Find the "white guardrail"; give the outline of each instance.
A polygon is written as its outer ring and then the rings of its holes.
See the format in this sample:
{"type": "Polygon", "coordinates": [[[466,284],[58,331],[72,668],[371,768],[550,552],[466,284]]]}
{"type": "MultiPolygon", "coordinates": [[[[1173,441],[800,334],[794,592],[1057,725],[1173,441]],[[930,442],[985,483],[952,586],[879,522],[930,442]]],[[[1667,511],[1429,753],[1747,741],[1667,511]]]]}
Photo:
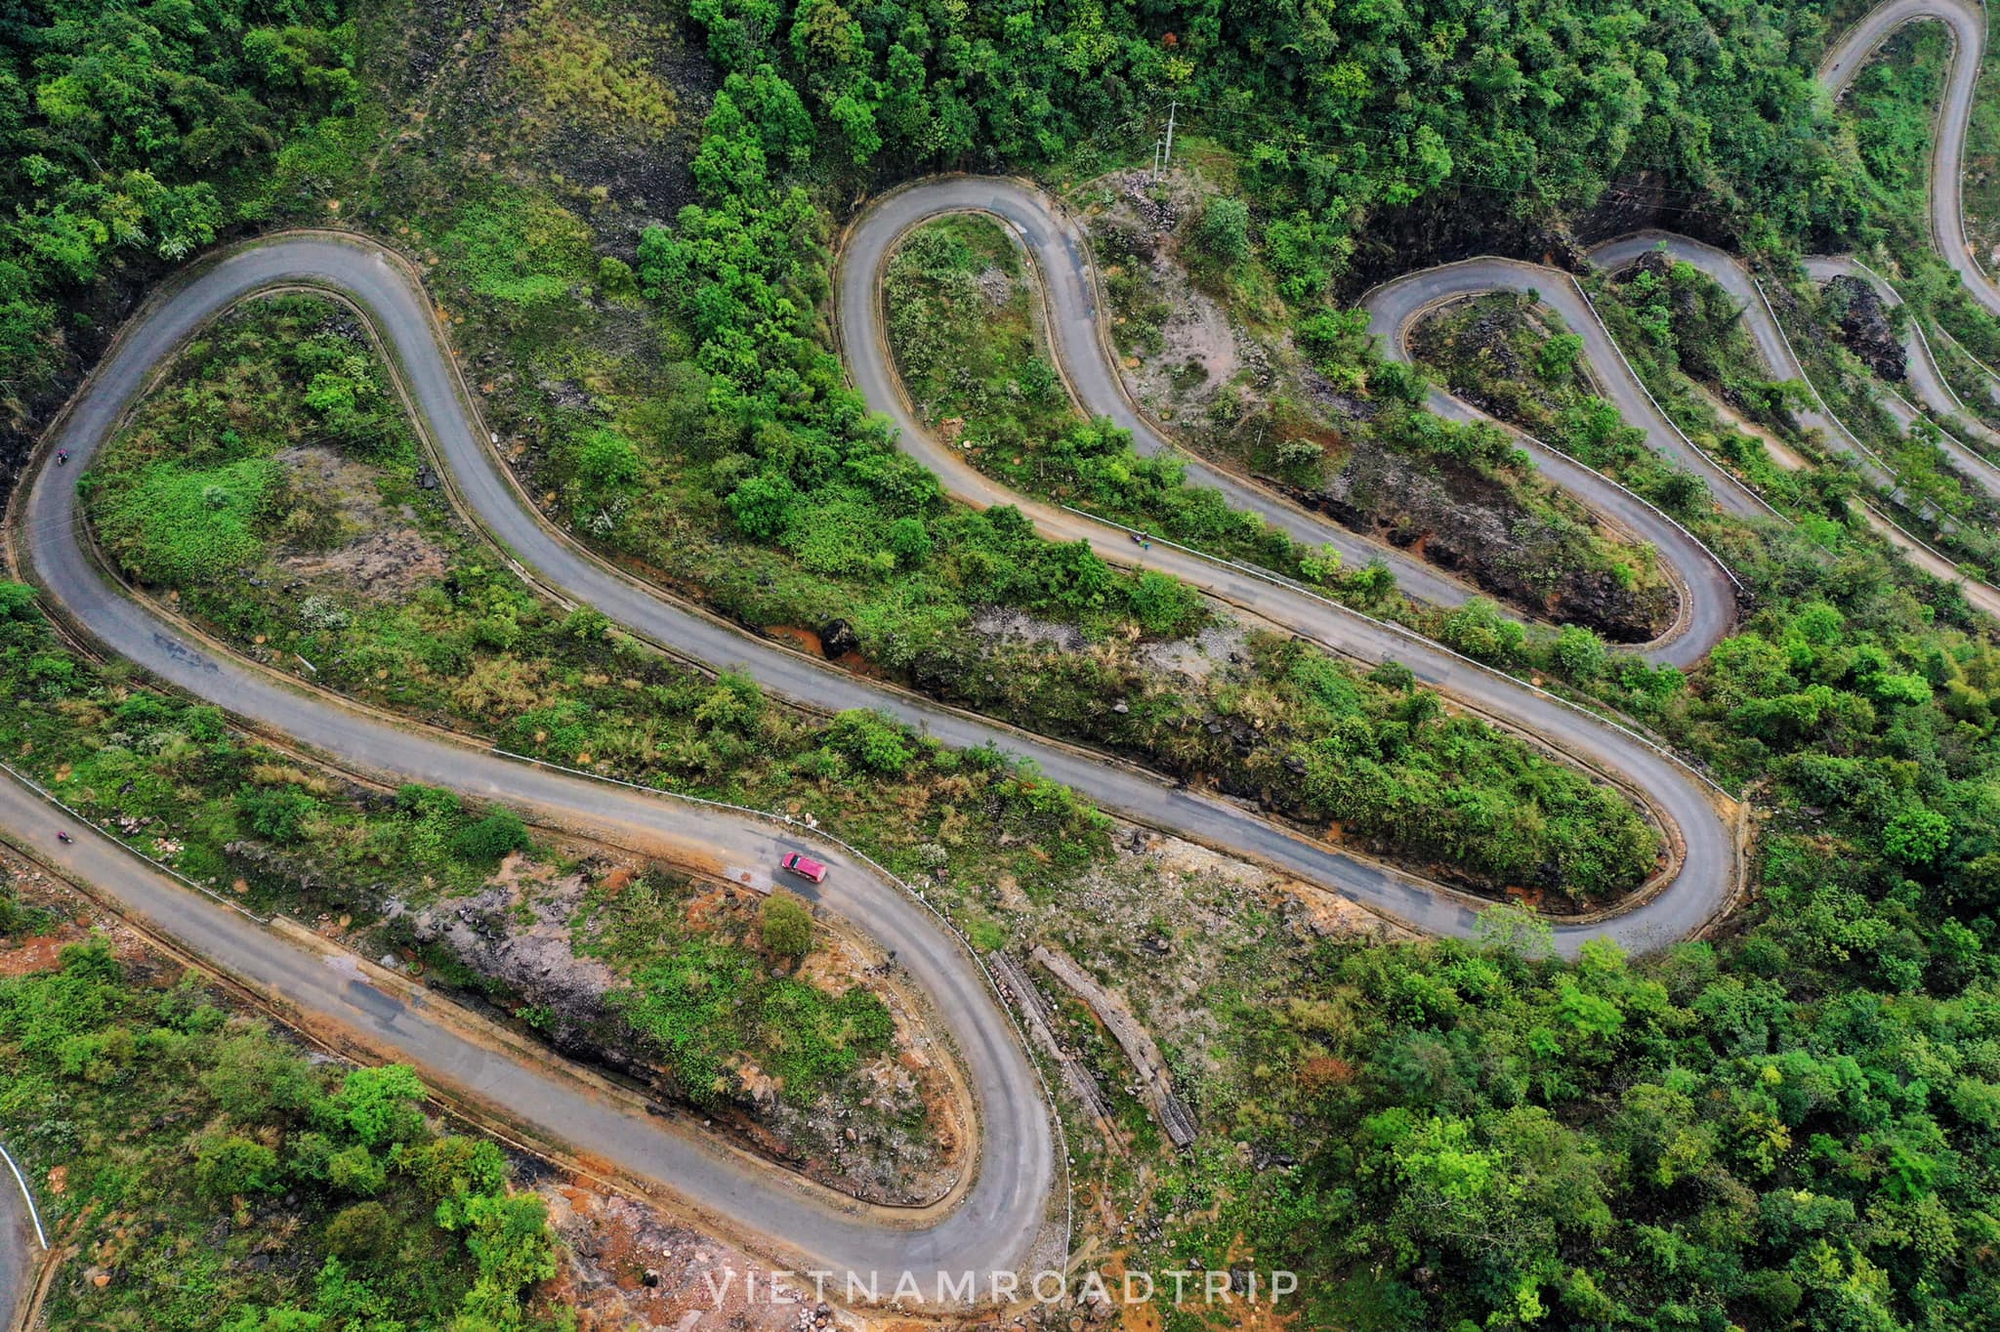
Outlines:
{"type": "Polygon", "coordinates": [[[4,1160],[12,1173],[26,1202],[29,1214],[38,1243],[44,1252],[50,1248],[32,1191],[23,1172],[4,1146],[0,1146],[0,1160],[4,1160]]]}

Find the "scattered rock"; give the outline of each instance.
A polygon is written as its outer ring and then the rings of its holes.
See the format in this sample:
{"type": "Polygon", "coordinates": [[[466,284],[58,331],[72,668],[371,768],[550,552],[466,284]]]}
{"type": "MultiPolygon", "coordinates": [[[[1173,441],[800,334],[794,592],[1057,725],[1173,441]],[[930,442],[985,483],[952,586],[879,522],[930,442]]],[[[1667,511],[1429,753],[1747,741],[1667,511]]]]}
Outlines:
{"type": "Polygon", "coordinates": [[[858,650],[861,645],[858,635],[846,619],[834,619],[822,626],[818,631],[822,654],[829,660],[838,658],[858,650]]]}
{"type": "Polygon", "coordinates": [[[1878,375],[1892,381],[1904,381],[1907,370],[1907,356],[1901,341],[1892,327],[1884,304],[1874,287],[1863,279],[1843,274],[1832,278],[1827,287],[1830,306],[1836,313],[1843,338],[1854,353],[1878,375]]]}

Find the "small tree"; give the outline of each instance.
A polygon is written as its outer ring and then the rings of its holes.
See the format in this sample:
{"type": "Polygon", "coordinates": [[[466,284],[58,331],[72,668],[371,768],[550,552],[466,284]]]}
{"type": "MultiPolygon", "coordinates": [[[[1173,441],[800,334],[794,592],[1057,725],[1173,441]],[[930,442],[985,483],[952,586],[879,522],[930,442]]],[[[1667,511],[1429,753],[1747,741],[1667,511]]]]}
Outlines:
{"type": "Polygon", "coordinates": [[[1296,471],[1317,466],[1324,460],[1325,450],[1319,442],[1309,438],[1300,437],[1286,440],[1278,446],[1277,460],[1281,470],[1296,471]]]}
{"type": "Polygon", "coordinates": [[[381,1191],[386,1183],[386,1167],[383,1161],[372,1154],[366,1146],[356,1144],[332,1154],[327,1163],[328,1181],[335,1187],[350,1193],[371,1196],[381,1191]]]}
{"type": "Polygon", "coordinates": [[[402,1064],[353,1069],[348,1073],[339,1092],[327,1104],[328,1114],[367,1148],[387,1143],[415,1141],[422,1136],[423,1120],[420,1104],[426,1092],[414,1070],[402,1064]]]}
{"type": "Polygon", "coordinates": [[[903,728],[893,720],[878,713],[862,709],[851,709],[837,714],[827,732],[826,744],[869,771],[892,776],[901,776],[915,758],[903,728]]]}
{"type": "Polygon", "coordinates": [[[1586,625],[1566,625],[1559,631],[1554,647],[1554,656],[1568,675],[1579,681],[1589,681],[1601,673],[1608,662],[1608,650],[1603,640],[1586,625]]]}
{"type": "Polygon", "coordinates": [[[1321,545],[1303,554],[1300,559],[1300,571],[1307,581],[1323,586],[1331,584],[1339,577],[1342,567],[1342,556],[1339,550],[1329,545],[1321,545]]]}
{"type": "Polygon", "coordinates": [[[1180,634],[1198,623],[1205,609],[1200,596],[1191,586],[1174,577],[1152,570],[1145,570],[1127,586],[1127,599],[1133,614],[1146,633],[1163,636],[1180,634]]]}
{"type": "Polygon", "coordinates": [[[273,841],[283,843],[295,842],[302,834],[306,823],[321,810],[320,802],[302,788],[291,785],[268,789],[245,784],[238,792],[238,807],[256,833],[273,841]]]}
{"type": "Polygon", "coordinates": [[[1233,265],[1247,258],[1250,252],[1248,205],[1242,200],[1225,196],[1219,196],[1206,201],[1196,236],[1197,245],[1202,252],[1226,265],[1233,265]]]}
{"type": "Polygon", "coordinates": [[[750,536],[759,540],[770,540],[782,533],[789,523],[798,498],[797,490],[788,476],[781,473],[762,473],[746,478],[730,495],[727,502],[740,527],[750,536]]]}
{"type": "Polygon", "coordinates": [[[760,934],[765,948],[774,955],[788,959],[795,965],[802,960],[811,949],[814,928],[810,911],[805,902],[790,892],[775,890],[763,903],[760,915],[760,934]]]}
{"type": "Polygon", "coordinates": [[[1574,377],[1583,347],[1583,339],[1577,334],[1565,333],[1552,336],[1544,343],[1537,360],[1537,373],[1544,382],[1554,385],[1566,383],[1574,377]]]}

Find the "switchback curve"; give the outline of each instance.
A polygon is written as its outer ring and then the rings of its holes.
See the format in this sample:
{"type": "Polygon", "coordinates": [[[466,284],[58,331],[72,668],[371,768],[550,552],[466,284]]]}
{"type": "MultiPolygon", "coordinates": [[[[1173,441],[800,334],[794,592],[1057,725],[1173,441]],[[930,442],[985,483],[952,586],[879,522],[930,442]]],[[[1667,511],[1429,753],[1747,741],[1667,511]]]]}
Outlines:
{"type": "Polygon", "coordinates": [[[2000,287],[1980,268],[1967,238],[1963,218],[1962,162],[1970,118],[1980,76],[1987,22],[1984,6],[1973,0],[1886,0],[1856,21],[1825,55],[1819,68],[1820,84],[1837,100],[1864,68],[1869,57],[1898,30],[1912,22],[1930,20],[1944,24],[1952,36],[1954,49],[1934,126],[1929,181],[1931,230],[1940,255],[1960,276],[1967,290],[1988,312],[2000,317],[2000,287]]]}
{"type": "MultiPolygon", "coordinates": [[[[815,1267],[858,1274],[916,1272],[923,1289],[934,1289],[931,1272],[991,1271],[1025,1261],[1042,1228],[1058,1175],[1050,1115],[1012,1022],[966,949],[924,908],[861,859],[746,814],[583,779],[384,723],[289,686],[264,670],[192,638],[125,595],[97,569],[83,542],[74,481],[180,341],[244,297],[276,285],[317,284],[338,290],[361,307],[391,350],[426,431],[473,502],[513,501],[438,344],[430,307],[413,279],[379,247],[328,236],[296,236],[240,250],[196,268],[133,318],[45,444],[41,465],[14,498],[13,537],[57,609],[100,644],[165,681],[374,777],[438,785],[522,809],[539,819],[736,882],[767,879],[784,851],[805,848],[834,867],[824,885],[792,885],[876,937],[927,995],[966,1064],[979,1108],[979,1174],[951,1207],[900,1215],[861,1206],[698,1134],[690,1135],[474,1044],[424,1012],[347,988],[329,996],[294,949],[95,837],[37,848],[170,936],[279,992],[308,1013],[366,1032],[378,1046],[414,1063],[432,1080],[503,1108],[512,1119],[638,1178],[668,1186],[728,1233],[745,1234],[815,1267]],[[67,468],[47,465],[56,447],[70,450],[67,468]]],[[[0,782],[0,823],[17,831],[49,820],[19,788],[0,782]]],[[[575,553],[538,526],[523,506],[511,515],[538,537],[525,554],[575,553]]],[[[634,588],[582,560],[584,591],[634,588]]],[[[682,610],[641,624],[656,631],[709,622],[682,610]]],[[[604,596],[599,608],[619,616],[618,596],[604,596]]]]}
{"type": "MultiPolygon", "coordinates": [[[[551,530],[518,493],[476,425],[422,289],[385,250],[350,237],[313,233],[272,238],[196,265],[136,314],[45,442],[41,460],[13,501],[14,539],[57,610],[107,649],[168,682],[357,769],[395,781],[419,781],[522,807],[542,819],[732,878],[763,872],[800,840],[747,817],[593,783],[385,724],[304,692],[162,620],[97,570],[83,540],[73,482],[180,342],[239,300],[276,286],[321,285],[354,301],[383,340],[424,431],[466,504],[496,542],[555,594],[592,606],[639,635],[711,666],[744,669],[781,695],[815,708],[877,707],[955,744],[999,743],[1111,808],[1301,874],[1437,934],[1472,934],[1480,904],[1286,832],[1237,808],[867,682],[722,626],[612,571],[551,530]],[[64,470],[46,461],[60,447],[72,456],[64,470]]],[[[377,1038],[443,1083],[504,1103],[513,1116],[554,1141],[575,1143],[637,1178],[660,1180],[734,1230],[765,1237],[806,1261],[844,1272],[983,1270],[1021,1260],[1039,1232],[1056,1173],[1048,1114],[1010,1022],[959,945],[914,903],[852,856],[819,850],[837,868],[817,897],[891,947],[932,1000],[969,1066],[981,1113],[981,1170],[954,1209],[908,1226],[890,1225],[706,1141],[682,1137],[462,1042],[418,1010],[378,1012],[377,1038]]],[[[1734,831],[1692,773],[1634,736],[1519,683],[1298,591],[1169,551],[1156,559],[1224,598],[1369,660],[1404,659],[1424,678],[1613,771],[1652,797],[1684,846],[1679,873],[1635,908],[1602,921],[1557,926],[1558,946],[1571,953],[1588,937],[1611,936],[1635,951],[1661,946],[1698,929],[1729,903],[1738,877],[1734,831]]],[[[226,910],[118,859],[109,844],[83,840],[54,854],[171,936],[235,961],[255,947],[226,910]]],[[[1103,526],[1058,511],[1034,515],[1063,540],[1084,536],[1120,560],[1130,543],[1103,526]]],[[[310,1008],[321,996],[283,979],[297,958],[272,964],[270,984],[310,1008]]],[[[0,812],[14,829],[32,825],[34,806],[17,792],[0,812]]],[[[352,1025],[372,1008],[366,999],[325,1015],[352,1025]]]]}
{"type": "MultiPolygon", "coordinates": [[[[1573,953],[1589,937],[1609,937],[1638,952],[1660,947],[1698,929],[1731,902],[1739,878],[1735,834],[1716,791],[1684,765],[1634,733],[1395,626],[1383,624],[1256,570],[1220,563],[1161,543],[1142,555],[1122,528],[1022,495],[980,472],[925,428],[908,403],[887,346],[881,307],[881,275],[901,239],[924,221],[951,213],[983,212],[1001,219],[1020,240],[1040,279],[1054,353],[1084,409],[1127,427],[1149,452],[1169,447],[1126,399],[1098,328],[1099,308],[1087,244],[1044,193],[1019,181],[986,177],[939,177],[901,187],[872,202],[849,226],[839,247],[834,302],[849,372],[869,405],[897,426],[900,446],[939,476],[949,496],[977,508],[1013,504],[1050,540],[1087,542],[1107,562],[1160,568],[1214,596],[1351,658],[1371,663],[1399,659],[1427,683],[1615,778],[1650,803],[1684,853],[1676,873],[1639,903],[1591,921],[1556,924],[1557,948],[1573,953]]],[[[1473,906],[1435,886],[1404,878],[1392,894],[1338,879],[1329,884],[1428,932],[1464,935],[1476,924],[1473,906]]],[[[1255,511],[1325,528],[1319,519],[1228,473],[1205,470],[1200,480],[1223,484],[1255,511]]],[[[1645,532],[1644,504],[1603,482],[1621,498],[1618,518],[1645,532]]],[[[1727,572],[1702,552],[1721,587],[1729,587],[1727,572]]],[[[1720,636],[1731,610],[1702,630],[1720,636]]],[[[1733,593],[1707,604],[1733,609],[1733,593]]]]}

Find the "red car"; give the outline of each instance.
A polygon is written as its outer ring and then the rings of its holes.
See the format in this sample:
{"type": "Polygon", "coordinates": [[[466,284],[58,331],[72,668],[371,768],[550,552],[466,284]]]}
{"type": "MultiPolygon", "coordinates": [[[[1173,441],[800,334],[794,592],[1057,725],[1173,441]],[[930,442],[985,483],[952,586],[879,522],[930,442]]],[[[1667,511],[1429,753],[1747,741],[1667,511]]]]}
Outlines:
{"type": "Polygon", "coordinates": [[[781,860],[780,865],[784,870],[816,883],[822,882],[828,871],[828,866],[797,852],[785,855],[781,860]]]}

